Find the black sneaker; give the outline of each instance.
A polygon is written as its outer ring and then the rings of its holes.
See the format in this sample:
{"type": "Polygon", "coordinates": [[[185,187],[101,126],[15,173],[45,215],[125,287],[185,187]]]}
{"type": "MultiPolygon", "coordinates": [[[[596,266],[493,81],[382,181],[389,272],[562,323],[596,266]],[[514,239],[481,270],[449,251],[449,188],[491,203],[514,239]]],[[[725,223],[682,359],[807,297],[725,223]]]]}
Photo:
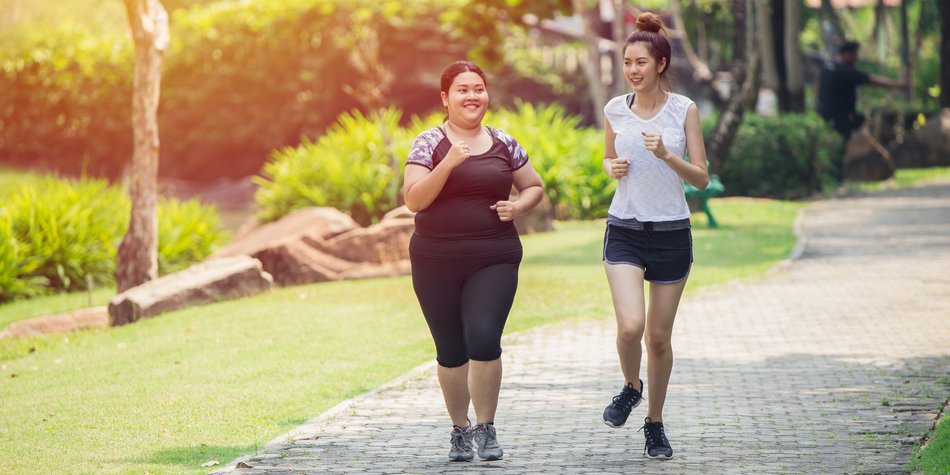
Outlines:
{"type": "Polygon", "coordinates": [[[653,423],[649,417],[645,418],[643,427],[641,428],[644,432],[645,438],[644,455],[656,459],[670,459],[673,455],[673,450],[665,434],[664,427],[662,422],[654,422],[653,423]]]}
{"type": "MultiPolygon", "coordinates": [[[[633,388],[632,383],[628,383],[606,408],[603,414],[603,420],[608,427],[618,428],[623,427],[633,408],[637,407],[642,401],[642,397],[641,392],[633,388]]],[[[643,389],[643,383],[640,379],[640,388],[643,389]]]]}

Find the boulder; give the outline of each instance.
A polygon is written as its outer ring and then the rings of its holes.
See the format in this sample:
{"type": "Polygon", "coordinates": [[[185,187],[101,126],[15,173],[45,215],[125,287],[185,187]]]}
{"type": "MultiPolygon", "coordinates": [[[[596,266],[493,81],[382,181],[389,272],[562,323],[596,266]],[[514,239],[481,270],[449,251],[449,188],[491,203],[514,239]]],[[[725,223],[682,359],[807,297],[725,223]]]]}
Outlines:
{"type": "Polygon", "coordinates": [[[264,270],[273,276],[275,283],[282,286],[295,285],[338,280],[340,273],[358,265],[358,263],[341,259],[330,254],[325,241],[319,235],[305,234],[290,237],[254,252],[251,257],[260,260],[264,270]]]}
{"type": "Polygon", "coordinates": [[[405,218],[414,218],[415,213],[410,210],[404,205],[387,212],[383,217],[382,221],[405,218]]]}
{"type": "MultiPolygon", "coordinates": [[[[355,229],[326,241],[322,250],[344,260],[356,262],[376,263],[376,264],[393,262],[408,259],[408,252],[409,242],[414,230],[414,218],[396,218],[383,221],[375,225],[364,228],[355,229]]],[[[317,244],[311,244],[318,248],[317,244]]]]}
{"type": "Polygon", "coordinates": [[[49,333],[64,333],[82,329],[102,327],[107,326],[109,321],[107,309],[103,306],[89,308],[53,315],[18,321],[12,323],[0,333],[0,338],[9,337],[20,337],[37,336],[49,333]]]}
{"type": "MultiPolygon", "coordinates": [[[[556,218],[553,205],[545,193],[540,203],[526,215],[517,216],[514,221],[515,227],[520,235],[542,232],[553,231],[556,218]]],[[[517,192],[512,190],[511,200],[517,199],[517,192]]]]}
{"type": "Polygon", "coordinates": [[[857,181],[877,181],[887,179],[894,175],[895,168],[894,163],[889,152],[870,135],[866,128],[862,127],[853,133],[847,143],[842,165],[842,172],[844,180],[857,181]]]}
{"type": "Polygon", "coordinates": [[[944,108],[935,116],[928,118],[926,125],[908,135],[903,143],[893,146],[891,150],[896,166],[900,168],[915,168],[941,166],[950,166],[950,108],[944,108]]]}
{"type": "Polygon", "coordinates": [[[214,253],[213,257],[220,257],[240,255],[251,255],[260,250],[268,247],[291,236],[298,235],[305,233],[318,236],[325,239],[359,228],[359,224],[354,221],[350,216],[336,209],[327,207],[315,207],[295,211],[277,221],[263,225],[248,232],[228,245],[214,253]]]}
{"type": "Polygon", "coordinates": [[[113,297],[108,306],[111,326],[118,326],[163,313],[182,308],[252,295],[270,289],[273,283],[271,275],[263,271],[261,262],[248,256],[233,256],[212,259],[175,273],[164,276],[128,290],[113,297]]]}

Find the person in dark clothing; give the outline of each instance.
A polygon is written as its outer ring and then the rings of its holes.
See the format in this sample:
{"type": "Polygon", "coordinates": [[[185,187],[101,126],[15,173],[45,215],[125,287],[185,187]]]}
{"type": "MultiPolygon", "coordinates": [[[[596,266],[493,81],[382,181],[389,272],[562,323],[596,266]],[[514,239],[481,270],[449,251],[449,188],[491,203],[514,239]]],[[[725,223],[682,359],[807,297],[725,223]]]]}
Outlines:
{"type": "Polygon", "coordinates": [[[864,117],[856,111],[857,93],[857,86],[864,84],[869,84],[892,88],[904,88],[909,87],[909,80],[893,80],[886,77],[868,74],[858,69],[855,65],[858,59],[859,42],[848,41],[840,45],[834,62],[826,65],[822,68],[819,80],[819,94],[817,108],[817,112],[837,130],[847,141],[851,134],[863,124],[864,117]]]}
{"type": "Polygon", "coordinates": [[[454,461],[471,461],[476,453],[483,460],[502,459],[503,451],[498,443],[494,425],[502,374],[500,339],[516,293],[522,246],[512,219],[527,213],[541,201],[543,193],[541,180],[529,161],[527,152],[511,134],[482,124],[489,102],[486,77],[478,66],[468,60],[450,64],[441,77],[441,99],[448,113],[445,122],[420,134],[411,146],[404,174],[404,194],[407,207],[415,213],[415,230],[409,245],[413,286],[436,346],[437,373],[448,413],[453,425],[449,458],[454,461]],[[476,425],[472,426],[468,418],[469,404],[474,406],[476,425]],[[520,192],[516,201],[509,198],[513,185],[520,192]]]}

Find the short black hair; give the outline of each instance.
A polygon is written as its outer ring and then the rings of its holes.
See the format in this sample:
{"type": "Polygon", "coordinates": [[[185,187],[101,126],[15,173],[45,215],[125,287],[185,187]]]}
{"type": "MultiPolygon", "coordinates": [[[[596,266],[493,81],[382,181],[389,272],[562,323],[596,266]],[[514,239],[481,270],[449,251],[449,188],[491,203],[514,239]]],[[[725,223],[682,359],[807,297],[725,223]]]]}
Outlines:
{"type": "Polygon", "coordinates": [[[856,53],[860,47],[860,43],[853,41],[846,41],[839,45],[838,50],[837,50],[839,54],[856,53]]]}

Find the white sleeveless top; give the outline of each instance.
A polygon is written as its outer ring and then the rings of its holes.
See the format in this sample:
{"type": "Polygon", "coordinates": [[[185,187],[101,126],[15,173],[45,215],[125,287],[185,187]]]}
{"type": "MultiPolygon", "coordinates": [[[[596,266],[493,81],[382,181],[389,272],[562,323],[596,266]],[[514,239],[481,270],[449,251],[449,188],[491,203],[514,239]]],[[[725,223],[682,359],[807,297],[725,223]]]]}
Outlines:
{"type": "Polygon", "coordinates": [[[647,121],[635,115],[627,104],[632,93],[612,98],[604,108],[605,115],[616,135],[615,148],[619,158],[630,159],[627,176],[620,178],[608,212],[611,216],[625,220],[634,219],[641,222],[656,222],[680,220],[689,218],[690,214],[685,198],[682,179],[662,160],[658,158],[644,146],[644,138],[640,132],[660,133],[665,147],[679,157],[685,157],[686,146],[685,125],[687,111],[693,101],[682,95],[671,93],[659,113],[647,121]]]}

